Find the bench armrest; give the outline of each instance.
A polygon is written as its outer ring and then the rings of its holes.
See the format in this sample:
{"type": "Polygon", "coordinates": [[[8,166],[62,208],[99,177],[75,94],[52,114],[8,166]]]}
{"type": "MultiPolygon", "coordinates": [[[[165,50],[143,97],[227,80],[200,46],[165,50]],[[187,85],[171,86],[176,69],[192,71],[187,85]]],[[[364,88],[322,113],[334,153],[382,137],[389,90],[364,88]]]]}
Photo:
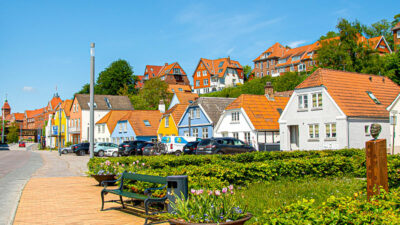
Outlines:
{"type": "Polygon", "coordinates": [[[164,186],[156,188],[149,188],[145,189],[144,194],[147,195],[151,195],[152,191],[157,190],[161,190],[165,188],[166,188],[167,185],[164,185],[164,186]]]}
{"type": "Polygon", "coordinates": [[[107,187],[107,183],[114,183],[120,180],[121,180],[121,176],[119,179],[115,180],[109,180],[103,181],[101,182],[101,186],[104,186],[104,189],[108,188],[107,187]]]}

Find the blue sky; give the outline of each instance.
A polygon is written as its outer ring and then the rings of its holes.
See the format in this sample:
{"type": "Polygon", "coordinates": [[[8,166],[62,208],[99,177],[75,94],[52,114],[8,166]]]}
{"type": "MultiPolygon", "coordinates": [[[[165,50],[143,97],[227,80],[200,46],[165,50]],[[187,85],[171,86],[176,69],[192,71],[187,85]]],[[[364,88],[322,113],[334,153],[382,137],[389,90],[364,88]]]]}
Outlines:
{"type": "Polygon", "coordinates": [[[4,101],[6,93],[13,112],[22,112],[27,109],[44,107],[54,94],[56,86],[62,99],[71,98],[84,84],[89,82],[90,60],[90,42],[96,42],[96,75],[109,65],[113,60],[126,59],[132,66],[135,74],[143,74],[146,64],[157,65],[178,61],[189,76],[190,80],[199,58],[216,58],[229,56],[244,65],[248,64],[253,67],[252,60],[275,42],[293,46],[311,43],[330,30],[334,30],[339,18],[356,19],[367,25],[382,19],[392,20],[393,15],[400,13],[400,1],[351,1],[347,0],[331,1],[211,1],[99,1],[80,1],[76,0],[62,1],[0,1],[0,101],[4,101]]]}

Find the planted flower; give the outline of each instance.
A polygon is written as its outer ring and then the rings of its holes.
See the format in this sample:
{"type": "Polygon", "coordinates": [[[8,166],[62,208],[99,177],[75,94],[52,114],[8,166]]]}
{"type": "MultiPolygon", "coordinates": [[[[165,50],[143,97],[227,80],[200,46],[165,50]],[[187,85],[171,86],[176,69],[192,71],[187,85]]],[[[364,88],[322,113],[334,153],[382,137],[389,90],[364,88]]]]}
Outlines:
{"type": "Polygon", "coordinates": [[[219,224],[223,225],[224,223],[231,222],[228,224],[243,224],[251,218],[251,214],[247,213],[239,204],[233,195],[234,193],[233,187],[232,185],[221,190],[206,190],[200,189],[198,190],[192,189],[187,199],[176,196],[176,201],[170,203],[174,211],[170,216],[170,224],[188,224],[194,223],[215,224],[219,224]]]}

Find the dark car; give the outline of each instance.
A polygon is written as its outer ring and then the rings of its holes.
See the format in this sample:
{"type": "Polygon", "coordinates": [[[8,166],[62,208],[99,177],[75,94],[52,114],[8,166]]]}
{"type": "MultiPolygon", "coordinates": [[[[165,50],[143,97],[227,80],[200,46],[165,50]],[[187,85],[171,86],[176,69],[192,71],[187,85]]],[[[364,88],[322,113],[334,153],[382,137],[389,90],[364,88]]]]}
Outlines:
{"type": "Polygon", "coordinates": [[[145,141],[141,141],[138,140],[134,141],[125,141],[121,144],[119,145],[118,150],[118,154],[121,156],[135,155],[139,153],[140,155],[141,153],[140,149],[138,152],[138,147],[139,149],[144,142],[145,144],[145,141]]]}
{"type": "Polygon", "coordinates": [[[75,145],[73,149],[73,152],[79,156],[82,156],[89,153],[89,148],[90,144],[88,143],[82,143],[75,145]]]}
{"type": "Polygon", "coordinates": [[[74,151],[73,152],[74,146],[78,145],[76,144],[74,145],[72,145],[68,147],[66,147],[62,149],[61,148],[61,153],[64,154],[73,153],[74,151]]]}
{"type": "Polygon", "coordinates": [[[151,142],[147,142],[143,144],[141,148],[142,155],[148,155],[146,156],[153,155],[154,151],[154,148],[155,144],[151,142]]]}
{"type": "Polygon", "coordinates": [[[228,137],[224,137],[222,138],[216,138],[204,139],[199,143],[197,147],[196,154],[231,154],[244,153],[249,152],[256,151],[253,147],[246,144],[240,140],[233,138],[228,137]]]}
{"type": "Polygon", "coordinates": [[[185,154],[195,154],[196,152],[197,147],[200,142],[201,141],[196,141],[192,142],[188,142],[183,148],[184,155],[185,154]]]}

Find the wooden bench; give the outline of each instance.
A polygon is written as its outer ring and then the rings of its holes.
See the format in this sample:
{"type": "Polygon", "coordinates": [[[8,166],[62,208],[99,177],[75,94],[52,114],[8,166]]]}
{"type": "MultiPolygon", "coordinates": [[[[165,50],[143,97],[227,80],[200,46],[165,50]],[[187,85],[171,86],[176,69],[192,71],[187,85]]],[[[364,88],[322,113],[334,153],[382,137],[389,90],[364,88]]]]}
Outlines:
{"type": "MultiPolygon", "coordinates": [[[[154,215],[160,212],[149,213],[149,204],[157,202],[162,203],[166,202],[167,196],[160,198],[152,196],[152,191],[157,190],[161,190],[167,187],[167,178],[165,177],[147,175],[131,173],[124,171],[120,178],[118,180],[108,181],[102,181],[102,186],[104,183],[104,188],[101,192],[102,205],[101,210],[104,211],[104,196],[108,193],[114,194],[120,196],[120,200],[123,208],[125,208],[124,201],[123,203],[122,197],[125,197],[138,200],[143,200],[145,209],[146,215],[154,215]],[[154,188],[149,188],[145,190],[145,194],[141,194],[129,192],[123,190],[125,180],[139,181],[160,184],[164,184],[164,187],[154,188]],[[107,183],[115,182],[120,180],[120,185],[118,189],[107,189],[107,183]]],[[[148,219],[147,217],[144,224],[147,224],[148,219]]]]}

